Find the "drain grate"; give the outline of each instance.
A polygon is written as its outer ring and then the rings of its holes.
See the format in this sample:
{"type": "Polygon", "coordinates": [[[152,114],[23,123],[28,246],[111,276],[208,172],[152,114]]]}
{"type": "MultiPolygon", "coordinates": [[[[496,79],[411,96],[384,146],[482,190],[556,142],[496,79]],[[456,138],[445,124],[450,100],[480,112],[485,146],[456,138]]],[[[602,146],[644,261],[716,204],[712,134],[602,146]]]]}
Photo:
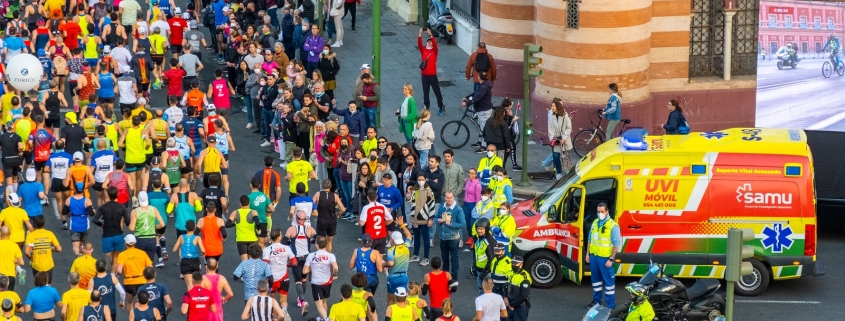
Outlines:
{"type": "Polygon", "coordinates": [[[381,32],[381,36],[395,36],[396,34],[396,32],[381,32]]]}

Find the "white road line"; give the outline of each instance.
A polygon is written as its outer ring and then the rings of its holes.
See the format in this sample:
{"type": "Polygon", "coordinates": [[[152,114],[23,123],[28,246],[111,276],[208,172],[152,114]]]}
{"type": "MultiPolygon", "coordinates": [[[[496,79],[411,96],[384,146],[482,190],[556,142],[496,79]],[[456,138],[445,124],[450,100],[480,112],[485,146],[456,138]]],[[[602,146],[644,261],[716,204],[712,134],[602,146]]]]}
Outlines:
{"type": "Polygon", "coordinates": [[[824,129],[841,121],[845,118],[845,113],[841,113],[834,115],[823,120],[815,124],[808,126],[807,129],[812,130],[820,130],[824,129]]]}
{"type": "Polygon", "coordinates": [[[740,303],[747,303],[770,304],[811,304],[816,305],[821,303],[818,301],[790,301],[768,300],[735,300],[735,302],[740,303]]]}

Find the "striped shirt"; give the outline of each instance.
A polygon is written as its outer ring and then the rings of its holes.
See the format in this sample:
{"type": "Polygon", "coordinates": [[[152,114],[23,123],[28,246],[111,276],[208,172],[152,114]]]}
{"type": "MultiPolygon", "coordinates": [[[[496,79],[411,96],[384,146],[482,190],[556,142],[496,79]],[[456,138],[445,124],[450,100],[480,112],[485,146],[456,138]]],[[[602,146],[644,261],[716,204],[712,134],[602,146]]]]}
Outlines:
{"type": "Polygon", "coordinates": [[[239,264],[233,274],[236,277],[242,279],[244,286],[244,294],[245,298],[249,298],[258,295],[257,286],[257,282],[262,279],[265,279],[272,276],[272,274],[268,264],[266,264],[262,259],[248,259],[239,264]]]}
{"type": "Polygon", "coordinates": [[[271,299],[269,296],[256,295],[253,298],[250,315],[252,321],[272,321],[273,307],[271,299]]]}

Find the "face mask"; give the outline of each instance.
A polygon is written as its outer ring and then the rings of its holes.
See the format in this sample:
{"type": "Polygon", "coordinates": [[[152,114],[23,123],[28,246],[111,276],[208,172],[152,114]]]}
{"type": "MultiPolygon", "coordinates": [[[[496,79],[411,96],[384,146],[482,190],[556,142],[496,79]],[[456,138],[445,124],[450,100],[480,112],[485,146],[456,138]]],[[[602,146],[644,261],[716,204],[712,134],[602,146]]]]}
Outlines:
{"type": "Polygon", "coordinates": [[[425,181],[418,181],[419,186],[421,186],[421,187],[425,185],[425,181]]]}
{"type": "Polygon", "coordinates": [[[515,271],[521,271],[522,267],[521,265],[512,264],[512,270],[515,271]]]}
{"type": "Polygon", "coordinates": [[[261,81],[260,84],[260,86],[265,86],[266,84],[266,82],[265,81],[261,81]]]}
{"type": "Polygon", "coordinates": [[[377,157],[372,155],[368,158],[372,161],[374,161],[378,158],[377,157]]]}
{"type": "Polygon", "coordinates": [[[603,221],[604,220],[607,218],[607,213],[598,213],[599,220],[603,221]]]}
{"type": "Polygon", "coordinates": [[[283,93],[283,90],[282,89],[278,89],[278,93],[281,94],[283,93]]]}
{"type": "Polygon", "coordinates": [[[501,181],[502,180],[504,179],[504,176],[497,176],[497,180],[501,181]]]}
{"type": "Polygon", "coordinates": [[[344,149],[344,150],[348,148],[348,145],[342,145],[342,149],[344,149]]]}
{"type": "Polygon", "coordinates": [[[384,146],[377,147],[381,150],[383,150],[387,147],[385,146],[384,146]]]}
{"type": "Polygon", "coordinates": [[[426,49],[430,50],[433,49],[433,46],[426,46],[426,49]]]}
{"type": "Polygon", "coordinates": [[[493,157],[495,153],[491,151],[488,151],[487,154],[488,157],[493,157]]]}
{"type": "Polygon", "coordinates": [[[499,209],[499,213],[500,215],[504,215],[508,214],[508,210],[504,209],[499,209]]]}
{"type": "Polygon", "coordinates": [[[322,93],[317,93],[314,95],[318,98],[322,97],[324,94],[324,92],[320,92],[322,93]]]}
{"type": "Polygon", "coordinates": [[[302,31],[307,31],[309,28],[306,26],[302,26],[302,31]]]}
{"type": "Polygon", "coordinates": [[[261,70],[260,68],[255,68],[254,70],[255,74],[260,74],[261,70]]]}
{"type": "Polygon", "coordinates": [[[485,202],[489,200],[489,196],[486,196],[482,195],[481,198],[481,200],[485,202]]]}
{"type": "Polygon", "coordinates": [[[324,50],[321,52],[325,55],[327,55],[329,52],[329,50],[324,50]]]}

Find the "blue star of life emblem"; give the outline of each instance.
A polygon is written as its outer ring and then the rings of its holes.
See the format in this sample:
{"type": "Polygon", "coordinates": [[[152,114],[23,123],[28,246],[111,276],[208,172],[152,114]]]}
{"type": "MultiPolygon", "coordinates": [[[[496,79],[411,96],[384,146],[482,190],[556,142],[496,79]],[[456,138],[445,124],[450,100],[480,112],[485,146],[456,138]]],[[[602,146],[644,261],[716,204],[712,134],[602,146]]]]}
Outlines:
{"type": "Polygon", "coordinates": [[[762,233],[766,236],[761,241],[765,249],[770,249],[774,253],[781,253],[784,248],[789,249],[794,241],[790,238],[793,233],[791,227],[779,224],[768,225],[764,228],[762,233]]]}
{"type": "Polygon", "coordinates": [[[720,139],[724,137],[730,135],[727,133],[718,131],[716,132],[706,132],[699,134],[702,136],[709,139],[716,138],[716,139],[720,139]]]}

